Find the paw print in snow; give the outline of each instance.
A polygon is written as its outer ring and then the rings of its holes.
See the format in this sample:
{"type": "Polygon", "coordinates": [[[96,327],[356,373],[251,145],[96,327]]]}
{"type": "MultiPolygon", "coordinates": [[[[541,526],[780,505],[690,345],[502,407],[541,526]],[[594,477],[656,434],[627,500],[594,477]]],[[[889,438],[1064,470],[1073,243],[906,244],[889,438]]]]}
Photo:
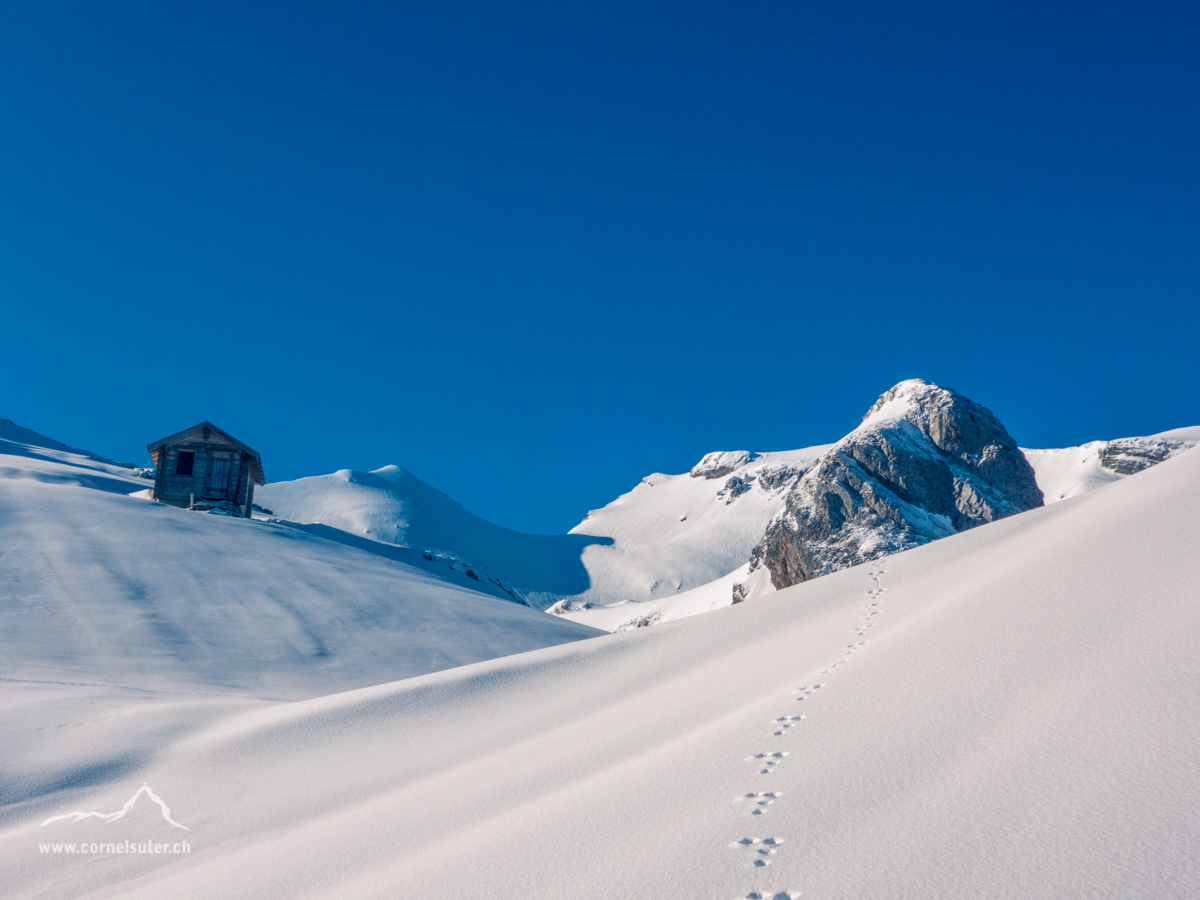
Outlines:
{"type": "Polygon", "coordinates": [[[797,716],[784,716],[771,720],[771,724],[780,729],[774,732],[774,736],[781,736],[785,734],[787,729],[794,727],[802,720],[807,717],[803,715],[797,716]]]}
{"type": "Polygon", "coordinates": [[[781,762],[783,758],[790,754],[786,751],[777,751],[773,752],[762,752],[750,757],[747,757],[745,761],[762,765],[764,768],[761,769],[760,774],[768,774],[781,762]]]}
{"type": "Polygon", "coordinates": [[[773,837],[763,838],[745,837],[731,845],[746,852],[750,862],[754,867],[765,867],[771,864],[770,857],[776,853],[779,847],[783,842],[782,838],[773,837]]]}
{"type": "Polygon", "coordinates": [[[776,799],[782,796],[782,792],[778,791],[772,792],[754,792],[735,798],[737,802],[750,801],[753,805],[750,815],[758,816],[763,815],[767,810],[768,807],[774,803],[776,799]]]}
{"type": "Polygon", "coordinates": [[[805,700],[818,690],[826,686],[822,683],[802,687],[794,690],[793,693],[799,693],[800,696],[796,698],[798,702],[805,700]]]}

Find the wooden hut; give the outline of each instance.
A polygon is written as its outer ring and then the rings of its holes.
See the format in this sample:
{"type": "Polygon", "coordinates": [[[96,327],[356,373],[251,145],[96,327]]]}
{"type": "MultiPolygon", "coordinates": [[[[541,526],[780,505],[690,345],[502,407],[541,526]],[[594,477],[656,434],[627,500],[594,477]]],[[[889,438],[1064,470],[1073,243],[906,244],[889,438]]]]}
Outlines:
{"type": "Polygon", "coordinates": [[[249,519],[253,500],[254,484],[265,484],[260,456],[256,451],[209,422],[206,421],[147,445],[156,471],[153,492],[153,499],[178,507],[202,506],[206,508],[221,507],[249,519]]]}

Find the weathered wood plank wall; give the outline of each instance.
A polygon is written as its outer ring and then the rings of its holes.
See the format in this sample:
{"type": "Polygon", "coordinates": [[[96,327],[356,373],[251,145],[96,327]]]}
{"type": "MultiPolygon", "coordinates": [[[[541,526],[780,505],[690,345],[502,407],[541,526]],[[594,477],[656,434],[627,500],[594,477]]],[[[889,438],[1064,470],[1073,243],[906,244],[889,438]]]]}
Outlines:
{"type": "Polygon", "coordinates": [[[252,488],[247,454],[225,441],[218,435],[210,435],[209,440],[191,439],[163,447],[161,463],[156,472],[155,498],[171,505],[186,507],[194,494],[195,499],[227,499],[242,507],[246,505],[248,496],[252,499],[252,488]],[[229,453],[229,476],[225,492],[219,496],[207,496],[205,489],[206,479],[213,463],[213,453],[229,453]],[[176,474],[179,452],[190,452],[195,454],[192,474],[176,474]]]}

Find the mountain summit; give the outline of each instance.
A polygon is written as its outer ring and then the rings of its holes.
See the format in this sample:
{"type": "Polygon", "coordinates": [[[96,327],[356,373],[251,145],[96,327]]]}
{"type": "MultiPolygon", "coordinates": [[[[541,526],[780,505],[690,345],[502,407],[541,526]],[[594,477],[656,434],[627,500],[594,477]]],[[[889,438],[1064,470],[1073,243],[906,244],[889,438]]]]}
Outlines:
{"type": "Polygon", "coordinates": [[[765,569],[777,590],[827,573],[869,561],[1044,504],[1031,465],[998,419],[990,411],[957,392],[915,378],[895,385],[873,404],[858,427],[821,456],[790,489],[783,512],[770,523],[751,557],[751,580],[734,588],[737,600],[747,595],[755,571],[765,569]]]}

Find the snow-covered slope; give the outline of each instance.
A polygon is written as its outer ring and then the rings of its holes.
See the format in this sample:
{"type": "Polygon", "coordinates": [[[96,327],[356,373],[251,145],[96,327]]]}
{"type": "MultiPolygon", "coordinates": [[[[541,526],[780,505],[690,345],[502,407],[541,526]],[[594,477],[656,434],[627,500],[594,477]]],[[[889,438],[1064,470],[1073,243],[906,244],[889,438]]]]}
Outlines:
{"type": "Polygon", "coordinates": [[[587,547],[582,558],[591,579],[591,588],[573,598],[574,605],[661,600],[706,584],[724,576],[746,563],[755,544],[761,539],[765,524],[783,508],[785,490],[829,448],[820,446],[793,451],[753,453],[744,451],[708,454],[691,472],[681,475],[653,474],[605,507],[593,511],[570,533],[610,537],[611,543],[587,547]]]}
{"type": "Polygon", "coordinates": [[[150,483],[129,470],[6,423],[0,435],[0,678],[12,681],[89,682],[194,692],[200,690],[296,698],[388,681],[589,636],[597,632],[472,590],[467,576],[409,550],[365,540],[323,526],[300,529],[277,523],[216,517],[165,506],[136,495],[150,483]]]}
{"type": "Polygon", "coordinates": [[[653,474],[603,509],[593,511],[567,535],[545,536],[518,533],[483,520],[401,467],[391,466],[367,473],[344,470],[328,475],[266,485],[256,493],[260,503],[282,518],[301,523],[320,523],[355,534],[460,560],[486,579],[491,576],[535,607],[544,608],[566,597],[576,606],[656,599],[673,595],[718,579],[746,561],[766,522],[782,508],[782,490],[827,448],[819,447],[787,452],[711,454],[684,475],[653,474]]]}
{"type": "Polygon", "coordinates": [[[470,513],[463,506],[399,466],[388,466],[372,472],[340,471],[327,475],[265,485],[255,493],[260,504],[284,519],[300,523],[318,523],[379,541],[428,552],[460,562],[488,584],[487,578],[521,598],[546,595],[556,598],[585,591],[589,585],[588,572],[580,561],[581,554],[590,543],[610,543],[612,539],[579,535],[532,536],[498,526],[470,513]]]}
{"type": "Polygon", "coordinates": [[[576,601],[562,601],[551,609],[556,615],[597,628],[612,632],[626,631],[687,617],[733,605],[735,586],[746,582],[750,564],[746,563],[722,577],[693,588],[640,601],[621,601],[605,605],[581,604],[576,601]]]}
{"type": "Polygon", "coordinates": [[[305,702],[247,707],[231,701],[77,694],[74,700],[31,686],[11,696],[2,718],[7,748],[0,864],[11,897],[339,897],[640,898],[855,897],[1188,898],[1200,895],[1200,699],[1200,602],[1200,452],[1187,452],[1109,487],[957,534],[875,564],[849,569],[711,614],[305,702]],[[191,853],[94,856],[38,852],[39,842],[188,840],[191,853]],[[42,821],[74,811],[117,811],[145,782],[164,799],[184,834],[144,799],[121,821],[42,821]]]}
{"type": "Polygon", "coordinates": [[[81,486],[121,494],[133,494],[152,487],[152,470],[136,468],[131,464],[119,464],[84,450],[77,449],[18,425],[7,419],[0,419],[0,478],[31,480],[49,484],[81,486]]]}

